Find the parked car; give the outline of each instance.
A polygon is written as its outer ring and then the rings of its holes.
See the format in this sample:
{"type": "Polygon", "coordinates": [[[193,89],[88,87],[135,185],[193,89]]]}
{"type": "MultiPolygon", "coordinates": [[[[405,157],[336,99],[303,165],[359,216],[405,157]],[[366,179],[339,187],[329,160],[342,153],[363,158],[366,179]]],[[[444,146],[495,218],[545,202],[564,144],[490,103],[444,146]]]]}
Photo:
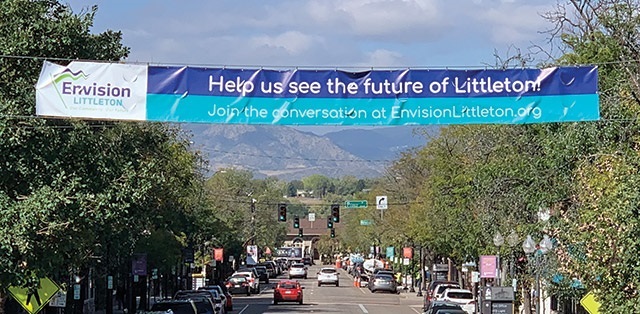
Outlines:
{"type": "Polygon", "coordinates": [[[380,291],[387,291],[393,293],[397,293],[397,285],[396,281],[394,277],[386,274],[381,274],[379,273],[370,277],[368,285],[369,290],[373,293],[380,291]]]}
{"type": "Polygon", "coordinates": [[[274,288],[274,304],[278,304],[280,302],[298,302],[299,304],[303,304],[303,288],[298,281],[284,280],[278,283],[274,288]]]}
{"type": "Polygon", "coordinates": [[[259,276],[259,280],[264,283],[267,284],[269,283],[269,277],[270,279],[269,273],[266,267],[264,266],[257,266],[253,267],[255,268],[259,276]]]}
{"type": "Polygon", "coordinates": [[[222,299],[223,305],[224,303],[225,310],[230,311],[234,310],[233,309],[233,301],[232,296],[229,292],[226,286],[214,285],[210,285],[212,286],[208,286],[200,287],[199,290],[213,290],[217,291],[222,299]]]}
{"type": "Polygon", "coordinates": [[[274,278],[281,274],[281,271],[277,264],[273,261],[265,261],[265,262],[257,264],[257,266],[262,266],[266,267],[270,278],[274,278]]]}
{"type": "Polygon", "coordinates": [[[251,294],[251,286],[249,282],[248,277],[244,275],[233,275],[227,280],[226,287],[230,294],[242,293],[248,296],[251,294]]]}
{"type": "Polygon", "coordinates": [[[215,305],[216,303],[221,302],[221,299],[217,292],[213,293],[209,291],[203,290],[182,290],[175,293],[173,300],[189,300],[193,301],[196,307],[198,314],[225,314],[220,311],[221,307],[215,305]]]}
{"type": "Polygon", "coordinates": [[[339,274],[335,267],[323,267],[317,274],[317,284],[319,288],[322,284],[328,284],[335,285],[337,288],[339,285],[339,274]]]}
{"type": "Polygon", "coordinates": [[[307,268],[304,264],[300,263],[296,263],[292,264],[289,270],[289,276],[288,274],[289,279],[296,278],[302,278],[307,279],[307,268]]]}
{"type": "Polygon", "coordinates": [[[447,288],[444,292],[441,298],[444,301],[453,303],[457,304],[461,306],[463,310],[467,312],[467,314],[471,314],[475,313],[476,305],[473,294],[470,290],[464,289],[447,288]]]}
{"type": "Polygon", "coordinates": [[[160,312],[166,312],[170,311],[175,314],[198,314],[198,312],[194,301],[190,300],[162,300],[156,302],[152,305],[150,310],[160,312]]]}
{"type": "Polygon", "coordinates": [[[453,303],[441,301],[432,301],[423,314],[434,314],[443,313],[462,314],[466,313],[460,305],[453,303]],[[456,313],[456,311],[460,312],[462,313],[456,313]]]}
{"type": "Polygon", "coordinates": [[[256,268],[250,268],[252,269],[248,269],[237,271],[232,275],[242,275],[246,276],[250,286],[252,294],[253,293],[258,293],[260,292],[260,288],[259,275],[255,269],[256,268]]]}
{"type": "Polygon", "coordinates": [[[433,291],[433,299],[436,300],[442,300],[442,296],[444,293],[446,289],[453,288],[459,288],[461,287],[457,284],[440,284],[435,287],[433,291]]]}
{"type": "Polygon", "coordinates": [[[423,305],[423,309],[427,309],[430,305],[430,303],[434,301],[434,297],[433,293],[436,286],[443,284],[457,285],[457,288],[461,288],[457,282],[453,281],[447,281],[437,280],[429,283],[424,294],[423,305]]]}

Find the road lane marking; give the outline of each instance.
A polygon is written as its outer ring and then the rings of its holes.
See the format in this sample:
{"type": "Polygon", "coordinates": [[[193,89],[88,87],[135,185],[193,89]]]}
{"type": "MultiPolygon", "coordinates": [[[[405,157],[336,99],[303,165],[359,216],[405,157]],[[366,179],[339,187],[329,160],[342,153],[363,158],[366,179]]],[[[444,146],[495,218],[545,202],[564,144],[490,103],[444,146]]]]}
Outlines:
{"type": "Polygon", "coordinates": [[[360,309],[364,312],[363,313],[367,314],[369,313],[367,309],[361,304],[359,304],[360,309]]]}
{"type": "Polygon", "coordinates": [[[238,314],[242,314],[249,306],[248,304],[246,305],[245,306],[238,314]]]}
{"type": "Polygon", "coordinates": [[[419,311],[412,307],[410,307],[413,311],[419,314],[423,313],[419,311]]]}

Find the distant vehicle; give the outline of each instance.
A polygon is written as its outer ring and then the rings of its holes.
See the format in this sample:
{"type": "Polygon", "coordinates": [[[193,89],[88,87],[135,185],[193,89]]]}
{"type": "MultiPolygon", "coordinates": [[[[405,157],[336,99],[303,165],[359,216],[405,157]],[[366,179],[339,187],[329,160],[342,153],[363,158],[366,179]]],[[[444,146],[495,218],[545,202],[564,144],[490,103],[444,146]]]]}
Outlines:
{"type": "Polygon", "coordinates": [[[371,277],[367,286],[372,293],[379,291],[385,291],[393,293],[397,293],[397,285],[396,281],[394,277],[386,274],[376,274],[371,277]]]}
{"type": "Polygon", "coordinates": [[[235,275],[230,277],[227,281],[226,285],[228,292],[232,294],[239,293],[243,293],[250,297],[251,293],[251,286],[249,282],[248,277],[244,275],[235,275]]]}
{"type": "Polygon", "coordinates": [[[444,292],[441,298],[444,301],[459,304],[467,314],[471,314],[475,313],[476,303],[474,299],[473,294],[470,290],[464,289],[459,289],[447,288],[444,292]]]}
{"type": "Polygon", "coordinates": [[[267,284],[269,283],[269,277],[270,279],[269,273],[266,267],[264,266],[256,266],[253,268],[255,268],[259,276],[259,280],[267,284]]]}
{"type": "Polygon", "coordinates": [[[303,264],[306,265],[313,265],[313,261],[310,256],[309,258],[308,256],[302,259],[303,264]]]}
{"type": "Polygon", "coordinates": [[[438,280],[430,282],[426,290],[426,293],[424,293],[423,305],[423,309],[427,309],[429,307],[430,303],[434,301],[434,290],[438,285],[443,284],[457,285],[457,288],[461,288],[457,282],[453,281],[447,281],[438,280]]]}
{"type": "Polygon", "coordinates": [[[283,280],[276,285],[274,289],[274,304],[278,304],[280,302],[298,302],[299,304],[303,304],[303,288],[298,281],[283,280]]]}
{"type": "Polygon", "coordinates": [[[339,274],[337,270],[335,268],[331,267],[325,267],[320,270],[317,274],[317,284],[319,288],[322,284],[328,284],[335,285],[337,288],[339,285],[339,274]]]}
{"type": "Polygon", "coordinates": [[[228,311],[232,311],[233,309],[233,301],[232,296],[228,291],[225,285],[224,289],[222,286],[216,285],[210,285],[212,286],[207,286],[201,287],[197,290],[214,290],[218,292],[221,297],[226,310],[228,311]]]}
{"type": "Polygon", "coordinates": [[[442,296],[444,293],[446,289],[453,288],[460,288],[459,284],[455,283],[457,284],[441,284],[436,286],[433,291],[433,299],[436,300],[442,300],[442,296]]]}
{"type": "Polygon", "coordinates": [[[166,312],[170,311],[175,314],[198,314],[198,312],[195,303],[191,300],[162,300],[154,303],[151,307],[150,311],[166,312]]]}
{"type": "Polygon", "coordinates": [[[445,313],[460,314],[464,314],[466,313],[462,308],[460,305],[454,303],[441,301],[433,301],[425,311],[423,314],[436,314],[441,313],[439,314],[445,313]],[[456,313],[456,309],[458,312],[462,312],[460,313],[456,313]]]}
{"type": "Polygon", "coordinates": [[[265,262],[257,264],[256,266],[262,266],[266,267],[267,270],[270,278],[274,278],[282,273],[281,272],[281,271],[277,264],[273,261],[265,261],[265,262]]]}
{"type": "Polygon", "coordinates": [[[307,268],[304,264],[300,263],[296,263],[292,264],[289,270],[289,279],[296,278],[302,278],[307,279],[307,268]]]}

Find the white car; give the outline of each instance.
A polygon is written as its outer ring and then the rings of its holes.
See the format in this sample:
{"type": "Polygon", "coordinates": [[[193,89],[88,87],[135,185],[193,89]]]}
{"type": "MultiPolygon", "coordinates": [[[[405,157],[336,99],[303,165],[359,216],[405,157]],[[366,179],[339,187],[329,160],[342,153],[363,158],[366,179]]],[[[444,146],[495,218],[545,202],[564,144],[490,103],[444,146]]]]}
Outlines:
{"type": "Polygon", "coordinates": [[[292,264],[289,270],[289,274],[288,275],[289,279],[296,278],[302,278],[307,279],[307,267],[302,263],[295,263],[293,264],[292,264]]]}
{"type": "Polygon", "coordinates": [[[466,313],[472,314],[475,313],[476,305],[473,295],[472,291],[465,289],[449,288],[444,291],[441,297],[443,301],[454,303],[460,305],[466,313]]]}
{"type": "Polygon", "coordinates": [[[320,270],[317,274],[318,283],[318,287],[319,287],[323,284],[331,284],[337,286],[335,287],[339,286],[339,274],[336,268],[330,267],[325,267],[320,270]]]}
{"type": "Polygon", "coordinates": [[[253,293],[260,293],[259,278],[257,278],[253,272],[236,272],[231,276],[238,275],[243,275],[247,277],[247,280],[253,293]]]}

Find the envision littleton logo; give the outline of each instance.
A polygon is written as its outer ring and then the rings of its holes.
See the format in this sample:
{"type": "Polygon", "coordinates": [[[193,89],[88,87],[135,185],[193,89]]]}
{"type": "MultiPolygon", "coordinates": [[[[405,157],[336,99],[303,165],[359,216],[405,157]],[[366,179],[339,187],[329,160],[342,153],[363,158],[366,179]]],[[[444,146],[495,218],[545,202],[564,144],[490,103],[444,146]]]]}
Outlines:
{"type": "Polygon", "coordinates": [[[71,105],[75,106],[81,106],[85,108],[94,106],[103,107],[117,107],[119,111],[128,111],[124,105],[126,99],[132,97],[131,88],[115,86],[110,83],[102,85],[94,82],[86,84],[89,76],[81,70],[74,72],[67,67],[65,70],[52,76],[53,84],[65,108],[70,109],[70,104],[66,102],[71,98],[71,105]]]}

